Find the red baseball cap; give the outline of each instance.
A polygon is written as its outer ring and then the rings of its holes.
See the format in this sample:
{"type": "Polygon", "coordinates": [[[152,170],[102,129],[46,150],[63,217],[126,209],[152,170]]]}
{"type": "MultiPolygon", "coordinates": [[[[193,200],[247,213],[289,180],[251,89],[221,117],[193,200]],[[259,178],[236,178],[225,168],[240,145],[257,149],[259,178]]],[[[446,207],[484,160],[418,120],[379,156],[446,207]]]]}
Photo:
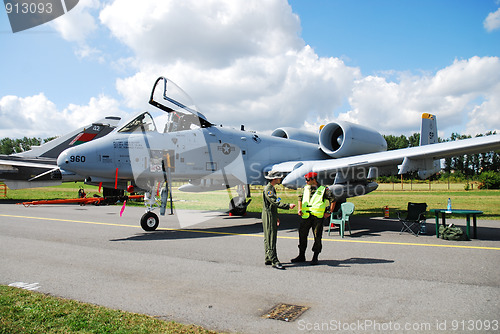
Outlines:
{"type": "Polygon", "coordinates": [[[307,179],[313,178],[317,178],[317,176],[318,174],[314,172],[310,172],[308,173],[303,176],[307,179]]]}

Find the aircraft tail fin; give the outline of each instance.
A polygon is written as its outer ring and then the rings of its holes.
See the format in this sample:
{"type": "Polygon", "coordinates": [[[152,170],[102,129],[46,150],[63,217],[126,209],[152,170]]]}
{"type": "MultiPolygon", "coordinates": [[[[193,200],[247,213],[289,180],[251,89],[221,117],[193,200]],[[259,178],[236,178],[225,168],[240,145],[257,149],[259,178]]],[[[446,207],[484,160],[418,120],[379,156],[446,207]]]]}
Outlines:
{"type": "MultiPolygon", "coordinates": [[[[421,179],[425,179],[436,173],[441,169],[440,160],[434,160],[430,158],[426,159],[412,159],[405,156],[403,163],[397,167],[399,167],[399,174],[416,171],[421,179]]],[[[436,116],[425,112],[422,116],[420,139],[420,146],[434,144],[438,142],[436,116]]]]}
{"type": "MultiPolygon", "coordinates": [[[[420,146],[434,144],[438,142],[437,129],[437,125],[436,116],[428,113],[422,113],[422,120],[420,138],[420,146]]],[[[421,179],[425,179],[438,172],[441,168],[439,160],[425,159],[420,162],[421,166],[418,171],[418,174],[421,179]]]]}
{"type": "Polygon", "coordinates": [[[62,151],[70,147],[105,136],[115,129],[120,120],[120,117],[108,116],[98,121],[80,128],[48,142],[40,146],[33,146],[31,150],[15,154],[13,155],[28,158],[37,158],[39,157],[56,159],[62,151]]]}
{"type": "Polygon", "coordinates": [[[428,113],[423,113],[422,118],[420,138],[420,146],[437,143],[437,127],[436,116],[428,113]]]}

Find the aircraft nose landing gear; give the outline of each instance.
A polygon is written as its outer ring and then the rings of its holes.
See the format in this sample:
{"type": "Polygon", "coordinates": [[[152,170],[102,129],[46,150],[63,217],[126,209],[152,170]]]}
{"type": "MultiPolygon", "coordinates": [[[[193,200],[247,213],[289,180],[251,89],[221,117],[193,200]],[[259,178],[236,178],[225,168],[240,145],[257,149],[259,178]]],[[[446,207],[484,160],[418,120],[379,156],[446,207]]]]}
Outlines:
{"type": "Polygon", "coordinates": [[[155,231],[159,224],[159,220],[158,216],[154,213],[150,211],[148,211],[142,216],[141,221],[141,227],[146,231],[155,231]]]}

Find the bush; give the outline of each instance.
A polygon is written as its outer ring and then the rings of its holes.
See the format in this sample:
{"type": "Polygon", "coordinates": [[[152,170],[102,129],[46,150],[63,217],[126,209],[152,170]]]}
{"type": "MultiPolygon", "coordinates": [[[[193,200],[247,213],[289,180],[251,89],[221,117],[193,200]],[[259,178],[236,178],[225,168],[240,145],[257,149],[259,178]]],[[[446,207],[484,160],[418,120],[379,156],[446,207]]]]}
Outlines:
{"type": "Polygon", "coordinates": [[[467,180],[467,177],[460,171],[456,171],[452,173],[448,172],[443,172],[439,174],[439,181],[444,182],[448,182],[459,183],[463,182],[467,180]]]}
{"type": "Polygon", "coordinates": [[[379,183],[396,183],[400,182],[400,176],[398,175],[391,175],[389,176],[382,176],[378,177],[376,181],[379,183]]]}
{"type": "Polygon", "coordinates": [[[480,181],[479,189],[500,189],[500,173],[498,172],[491,171],[488,171],[481,173],[478,178],[479,183],[480,181]]]}

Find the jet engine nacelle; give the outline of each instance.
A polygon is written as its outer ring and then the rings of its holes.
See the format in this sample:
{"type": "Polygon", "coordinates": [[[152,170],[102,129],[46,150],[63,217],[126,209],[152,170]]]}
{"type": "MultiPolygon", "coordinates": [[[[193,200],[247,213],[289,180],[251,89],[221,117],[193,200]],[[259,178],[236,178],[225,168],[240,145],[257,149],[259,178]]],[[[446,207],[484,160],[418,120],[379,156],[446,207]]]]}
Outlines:
{"type": "Polygon", "coordinates": [[[378,184],[375,182],[358,182],[360,183],[338,184],[334,184],[328,187],[336,199],[337,200],[360,196],[370,193],[378,188],[378,184]]]}
{"type": "Polygon", "coordinates": [[[284,127],[282,128],[278,128],[273,131],[272,136],[301,141],[316,144],[318,144],[318,134],[313,132],[308,131],[289,127],[284,127]]]}
{"type": "Polygon", "coordinates": [[[378,152],[387,150],[387,143],[381,134],[374,130],[363,126],[348,122],[341,121],[329,123],[323,127],[319,135],[319,142],[321,150],[328,155],[335,158],[378,152]]]}

